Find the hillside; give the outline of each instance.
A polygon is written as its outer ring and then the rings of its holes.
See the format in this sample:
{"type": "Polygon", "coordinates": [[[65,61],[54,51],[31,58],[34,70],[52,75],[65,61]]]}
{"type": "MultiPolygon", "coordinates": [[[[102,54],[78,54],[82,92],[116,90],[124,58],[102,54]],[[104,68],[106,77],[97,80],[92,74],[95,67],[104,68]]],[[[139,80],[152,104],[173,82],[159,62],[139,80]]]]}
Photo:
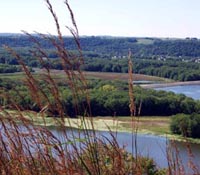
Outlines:
{"type": "MultiPolygon", "coordinates": [[[[162,56],[166,58],[183,58],[187,59],[196,58],[200,56],[200,40],[195,38],[177,39],[171,38],[173,39],[167,38],[149,38],[123,37],[89,36],[80,37],[80,41],[83,51],[91,57],[116,57],[120,58],[127,55],[127,50],[130,48],[132,51],[134,56],[144,58],[144,57],[149,58],[158,57],[162,56]]],[[[26,35],[14,34],[0,34],[0,45],[8,45],[12,47],[32,47],[34,46],[33,42],[30,42],[30,38],[26,35]]],[[[72,37],[64,37],[65,46],[70,50],[75,50],[77,49],[74,41],[72,37]]],[[[41,47],[48,49],[52,49],[53,45],[49,43],[49,42],[38,35],[33,35],[40,41],[41,47]]]]}
{"type": "MultiPolygon", "coordinates": [[[[145,38],[125,37],[92,36],[88,37],[81,37],[80,42],[84,59],[84,65],[81,65],[81,70],[97,72],[109,72],[128,73],[128,68],[127,55],[129,48],[132,52],[132,60],[134,65],[133,72],[139,74],[143,74],[153,76],[157,76],[182,81],[191,81],[200,80],[200,64],[196,64],[200,62],[200,40],[193,38],[181,39],[145,38]]],[[[23,60],[28,67],[42,67],[38,58],[41,57],[45,63],[47,65],[52,69],[62,70],[63,68],[60,57],[53,44],[45,36],[33,35],[37,42],[37,44],[33,42],[33,37],[32,39],[28,36],[20,34],[0,34],[0,64],[2,68],[1,73],[17,72],[15,66],[5,70],[9,65],[17,65],[18,61],[2,47],[3,45],[7,45],[13,48],[18,54],[22,56],[23,60]],[[38,46],[43,49],[43,53],[39,53],[35,51],[38,46]]],[[[74,58],[79,56],[77,50],[75,42],[72,37],[63,37],[65,48],[67,48],[71,57],[71,64],[74,65],[74,58]]],[[[55,43],[58,39],[54,36],[55,43]]]]}

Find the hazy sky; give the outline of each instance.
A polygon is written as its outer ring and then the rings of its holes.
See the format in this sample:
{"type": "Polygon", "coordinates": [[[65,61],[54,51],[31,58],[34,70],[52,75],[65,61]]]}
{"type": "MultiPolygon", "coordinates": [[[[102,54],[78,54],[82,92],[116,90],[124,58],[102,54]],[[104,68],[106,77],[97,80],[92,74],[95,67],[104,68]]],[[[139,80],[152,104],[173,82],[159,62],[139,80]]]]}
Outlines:
{"type": "MultiPolygon", "coordinates": [[[[69,0],[70,3],[75,15],[80,35],[101,35],[124,36],[166,37],[177,37],[181,38],[190,37],[196,37],[200,38],[200,0],[69,0]]],[[[45,3],[44,0],[0,0],[0,32],[7,33],[12,32],[19,33],[22,29],[31,32],[36,31],[44,33],[50,33],[55,34],[55,30],[54,23],[45,3]]],[[[61,24],[63,33],[68,34],[65,26],[71,26],[69,15],[66,7],[63,2],[65,0],[51,0],[54,6],[61,24]]]]}

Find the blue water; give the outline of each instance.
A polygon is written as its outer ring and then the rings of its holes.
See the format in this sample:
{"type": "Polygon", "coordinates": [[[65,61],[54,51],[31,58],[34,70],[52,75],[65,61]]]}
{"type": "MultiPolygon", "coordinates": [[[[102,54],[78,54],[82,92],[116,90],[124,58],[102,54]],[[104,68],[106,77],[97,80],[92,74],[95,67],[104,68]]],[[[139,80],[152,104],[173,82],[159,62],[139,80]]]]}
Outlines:
{"type": "Polygon", "coordinates": [[[156,90],[160,90],[169,91],[173,92],[177,94],[183,94],[196,100],[200,100],[200,85],[184,85],[182,86],[173,86],[169,87],[155,88],[156,90]]]}
{"type": "MultiPolygon", "coordinates": [[[[154,159],[158,167],[165,168],[168,166],[167,154],[167,150],[171,147],[173,154],[178,153],[183,166],[184,166],[186,171],[190,171],[189,167],[188,166],[189,159],[188,154],[187,144],[183,142],[174,142],[172,143],[171,141],[164,137],[147,134],[138,134],[137,136],[130,134],[132,133],[121,132],[116,133],[118,134],[112,133],[115,137],[120,147],[124,147],[127,151],[131,153],[135,156],[136,154],[142,156],[148,157],[154,159]],[[134,142],[136,138],[136,147],[135,146],[134,142]],[[175,148],[177,148],[178,152],[177,153],[175,148]],[[133,140],[133,146],[132,143],[132,138],[133,140]],[[137,147],[137,151],[135,148],[137,147]]],[[[191,149],[194,156],[190,160],[196,165],[200,165],[200,145],[196,144],[191,144],[191,149]]],[[[107,138],[108,140],[112,140],[113,138],[109,132],[105,131],[97,131],[96,134],[97,134],[99,138],[107,138]]],[[[58,138],[62,138],[64,137],[59,137],[63,134],[56,129],[58,128],[52,128],[51,130],[55,135],[58,138]]],[[[78,132],[74,131],[74,135],[78,134],[78,132]]],[[[84,139],[84,135],[81,135],[81,139],[83,137],[84,139]]]]}
{"type": "MultiPolygon", "coordinates": [[[[124,132],[112,133],[105,131],[96,131],[96,139],[100,138],[101,140],[110,141],[115,137],[120,147],[124,147],[128,152],[133,153],[133,155],[139,155],[151,158],[153,158],[159,167],[167,167],[168,163],[167,156],[167,150],[169,150],[169,147],[173,147],[171,153],[179,153],[180,159],[187,172],[191,171],[188,165],[189,160],[187,144],[183,142],[172,142],[166,138],[158,136],[143,134],[139,134],[136,136],[129,133],[124,132]],[[135,148],[135,139],[137,140],[136,143],[137,146],[135,148]],[[179,152],[175,152],[175,151],[177,147],[178,151],[179,152]],[[137,147],[137,152],[135,151],[137,147]],[[133,138],[133,143],[132,141],[133,138]],[[175,143],[175,148],[174,146],[175,143]]],[[[42,137],[46,135],[51,139],[57,138],[53,140],[57,143],[57,139],[64,145],[62,146],[69,150],[72,148],[70,143],[71,141],[79,146],[83,143],[84,145],[85,134],[77,130],[71,129],[62,130],[58,127],[49,127],[50,134],[45,129],[44,132],[40,132],[42,128],[41,127],[39,131],[35,130],[33,134],[39,135],[38,134],[44,134],[42,137]],[[52,133],[54,136],[52,138],[51,134],[52,133]],[[78,138],[76,139],[73,138],[78,138]]],[[[200,165],[200,145],[196,144],[190,144],[191,149],[194,157],[190,157],[192,161],[195,165],[200,165]]],[[[28,148],[32,151],[43,148],[42,143],[36,141],[37,144],[35,144],[34,137],[32,139],[32,135],[24,136],[26,137],[26,141],[30,142],[31,147],[28,148]]],[[[25,134],[29,132],[28,128],[27,128],[22,125],[18,125],[18,131],[25,134]]],[[[8,141],[4,129],[0,123],[0,132],[4,141],[6,142],[8,141]]],[[[15,129],[12,128],[14,127],[9,125],[5,128],[9,129],[11,138],[15,136],[15,129]]],[[[29,130],[30,128],[32,132],[32,128],[30,125],[29,130]]],[[[54,153],[58,156],[60,155],[55,153],[57,152],[54,153]]]]}

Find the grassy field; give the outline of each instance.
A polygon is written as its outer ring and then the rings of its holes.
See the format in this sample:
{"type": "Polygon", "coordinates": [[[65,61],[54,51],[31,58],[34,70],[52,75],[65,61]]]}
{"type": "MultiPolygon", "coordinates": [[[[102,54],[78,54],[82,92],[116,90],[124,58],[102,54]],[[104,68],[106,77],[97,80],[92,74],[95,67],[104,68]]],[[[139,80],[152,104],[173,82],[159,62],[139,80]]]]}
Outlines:
{"type": "MultiPolygon", "coordinates": [[[[87,127],[89,129],[93,129],[92,127],[94,127],[95,130],[99,130],[104,131],[111,129],[110,130],[122,132],[130,132],[135,131],[137,128],[139,132],[143,133],[158,134],[156,135],[170,134],[169,123],[170,125],[170,117],[156,117],[158,116],[152,117],[154,116],[148,117],[133,117],[135,118],[127,117],[112,117],[106,116],[108,117],[96,117],[92,118],[93,126],[92,126],[91,123],[91,118],[79,118],[65,118],[64,121],[64,125],[67,127],[71,127],[79,129],[84,129],[82,128],[87,127]]],[[[25,111],[20,113],[18,112],[13,111],[9,111],[9,114],[16,118],[18,117],[22,114],[25,118],[30,120],[36,125],[56,126],[60,126],[61,119],[57,118],[43,116],[43,117],[38,113],[31,111],[25,111]]]]}
{"type": "MultiPolygon", "coordinates": [[[[112,117],[106,116],[108,117],[94,117],[92,118],[93,126],[95,130],[108,130],[110,129],[114,131],[125,132],[131,132],[135,130],[137,127],[139,132],[147,133],[162,134],[170,134],[169,126],[170,122],[170,117],[160,117],[156,116],[146,117],[133,117],[135,118],[127,117],[112,117]]],[[[27,111],[19,112],[10,110],[6,111],[14,118],[16,118],[22,116],[30,120],[36,125],[56,126],[60,124],[61,120],[62,119],[56,118],[43,116],[39,113],[37,113],[33,111],[27,111]]],[[[91,120],[91,118],[84,118],[84,122],[81,117],[79,118],[65,118],[64,121],[64,125],[68,127],[81,128],[85,125],[88,129],[92,129],[91,120]]]]}
{"type": "MultiPolygon", "coordinates": [[[[116,80],[127,81],[129,77],[128,73],[120,73],[102,72],[83,72],[83,74],[87,77],[85,78],[91,79],[93,78],[107,80],[116,80]]],[[[141,74],[134,74],[133,77],[134,81],[169,81],[168,79],[152,76],[141,74]]],[[[11,73],[7,74],[0,74],[0,77],[3,78],[20,79],[21,79],[24,77],[24,73],[11,73]]],[[[62,70],[51,70],[51,74],[52,74],[54,78],[65,78],[66,76],[65,72],[62,70]]],[[[38,69],[36,68],[34,73],[32,74],[35,76],[46,73],[45,72],[45,71],[41,69],[38,69]]]]}
{"type": "MultiPolygon", "coordinates": [[[[170,121],[170,117],[162,117],[154,116],[149,117],[146,116],[144,117],[135,118],[134,120],[135,122],[135,126],[138,127],[139,132],[146,133],[151,133],[161,135],[166,134],[170,134],[170,128],[169,130],[170,121]]],[[[124,122],[122,123],[121,123],[124,128],[128,128],[131,129],[131,125],[132,119],[129,117],[119,117],[119,119],[117,120],[124,122]]]]}
{"type": "MultiPolygon", "coordinates": [[[[107,80],[115,80],[128,81],[129,76],[128,73],[117,73],[101,72],[85,72],[83,73],[87,76],[85,77],[92,78],[97,78],[107,80]]],[[[166,79],[158,77],[145,75],[143,74],[134,74],[133,76],[133,80],[136,81],[166,81],[166,79]]]]}

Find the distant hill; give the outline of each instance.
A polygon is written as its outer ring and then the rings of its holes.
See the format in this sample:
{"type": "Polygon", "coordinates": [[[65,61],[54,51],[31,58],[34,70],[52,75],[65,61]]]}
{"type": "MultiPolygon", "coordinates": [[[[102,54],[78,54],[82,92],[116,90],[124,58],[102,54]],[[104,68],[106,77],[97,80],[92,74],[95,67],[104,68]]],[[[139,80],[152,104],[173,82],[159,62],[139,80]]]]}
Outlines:
{"type": "MultiPolygon", "coordinates": [[[[130,48],[133,54],[134,73],[144,74],[153,76],[157,76],[182,81],[189,81],[200,80],[200,40],[193,38],[180,39],[172,38],[149,38],[145,37],[141,38],[131,37],[121,37],[99,36],[84,36],[80,38],[81,46],[83,51],[84,63],[80,68],[85,71],[106,72],[119,72],[127,73],[128,71],[127,55],[130,48]]],[[[62,70],[63,67],[60,61],[60,57],[51,42],[37,35],[33,35],[45,52],[45,56],[38,51],[34,52],[33,49],[36,45],[27,35],[15,34],[2,34],[0,37],[0,45],[8,45],[14,49],[21,57],[27,66],[41,68],[41,63],[37,58],[39,57],[45,60],[49,58],[47,65],[54,69],[62,70]]],[[[2,72],[8,71],[7,69],[8,65],[17,65],[19,64],[16,58],[2,47],[0,47],[0,62],[3,68],[2,72]]],[[[64,43],[66,48],[75,54],[77,49],[74,39],[71,37],[64,37],[64,43]]],[[[57,38],[54,36],[55,41],[57,42],[57,38]]]]}
{"type": "MultiPolygon", "coordinates": [[[[129,49],[133,50],[132,51],[134,56],[140,58],[152,58],[156,57],[173,58],[181,58],[188,59],[200,57],[200,40],[195,38],[178,39],[174,38],[170,39],[171,38],[150,38],[146,37],[142,38],[132,37],[121,37],[99,36],[84,36],[80,37],[80,41],[82,48],[84,52],[89,52],[94,55],[96,54],[101,57],[114,57],[119,58],[127,55],[129,49]]],[[[0,45],[8,45],[12,47],[33,47],[35,43],[33,43],[28,36],[22,34],[2,33],[0,35],[0,45]]],[[[64,37],[65,46],[70,50],[75,50],[77,49],[74,41],[72,37],[64,37]]],[[[48,49],[52,49],[53,45],[48,41],[42,38],[38,35],[33,35],[40,43],[42,47],[48,49]]]]}
{"type": "Polygon", "coordinates": [[[10,36],[8,37],[13,36],[24,36],[24,34],[20,33],[0,33],[0,37],[3,36],[10,36]]]}

